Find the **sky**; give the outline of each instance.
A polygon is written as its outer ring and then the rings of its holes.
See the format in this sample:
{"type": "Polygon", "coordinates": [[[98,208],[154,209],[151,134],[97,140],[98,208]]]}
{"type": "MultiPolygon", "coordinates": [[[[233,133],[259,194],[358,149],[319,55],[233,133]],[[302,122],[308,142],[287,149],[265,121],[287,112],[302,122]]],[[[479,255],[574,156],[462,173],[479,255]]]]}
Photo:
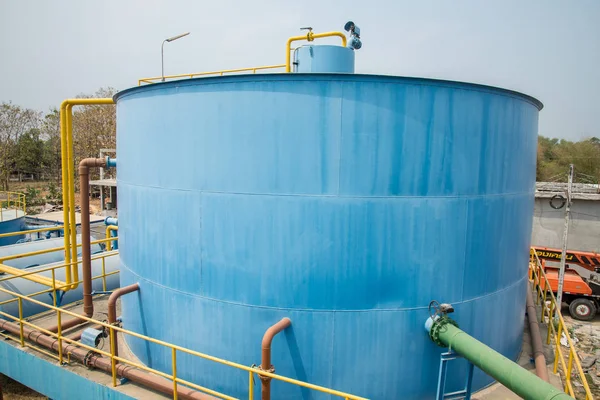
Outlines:
{"type": "Polygon", "coordinates": [[[165,74],[174,74],[285,63],[285,43],[288,37],[300,34],[299,27],[312,26],[315,32],[342,30],[345,21],[352,20],[361,28],[362,49],[357,53],[356,72],[433,78],[480,83],[519,91],[538,98],[546,105],[540,115],[540,135],[576,140],[600,135],[597,121],[600,108],[600,0],[501,0],[493,1],[471,0],[381,0],[307,1],[260,0],[246,1],[114,0],[92,1],[70,0],[0,0],[0,102],[11,101],[16,104],[46,112],[64,99],[84,93],[90,94],[104,86],[121,90],[136,85],[138,78],[161,75],[160,47],[163,39],[190,30],[191,35],[165,45],[165,74]]]}

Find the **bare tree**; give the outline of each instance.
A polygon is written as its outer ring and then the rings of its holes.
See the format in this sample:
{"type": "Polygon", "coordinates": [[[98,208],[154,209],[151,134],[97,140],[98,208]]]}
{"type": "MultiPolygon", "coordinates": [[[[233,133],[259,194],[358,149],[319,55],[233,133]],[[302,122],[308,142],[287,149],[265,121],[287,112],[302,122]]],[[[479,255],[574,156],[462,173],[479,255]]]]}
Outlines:
{"type": "MultiPolygon", "coordinates": [[[[115,148],[116,144],[116,107],[113,105],[87,105],[74,108],[73,117],[74,151],[75,165],[83,158],[92,157],[97,157],[100,149],[105,148],[115,148]]],[[[102,88],[91,96],[87,95],[81,95],[77,97],[88,97],[101,98],[112,97],[117,91],[112,88],[102,88]]]]}

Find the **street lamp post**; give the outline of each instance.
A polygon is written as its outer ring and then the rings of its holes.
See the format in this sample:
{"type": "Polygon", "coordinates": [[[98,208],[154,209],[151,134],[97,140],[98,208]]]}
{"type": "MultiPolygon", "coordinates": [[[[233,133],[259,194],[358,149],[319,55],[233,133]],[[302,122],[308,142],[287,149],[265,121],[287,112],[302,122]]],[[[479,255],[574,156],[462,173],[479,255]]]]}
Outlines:
{"type": "Polygon", "coordinates": [[[163,41],[161,47],[161,67],[162,73],[161,75],[163,83],[165,81],[164,72],[164,46],[165,42],[171,42],[186,36],[190,34],[190,32],[189,32],[171,37],[164,40],[163,41]]]}

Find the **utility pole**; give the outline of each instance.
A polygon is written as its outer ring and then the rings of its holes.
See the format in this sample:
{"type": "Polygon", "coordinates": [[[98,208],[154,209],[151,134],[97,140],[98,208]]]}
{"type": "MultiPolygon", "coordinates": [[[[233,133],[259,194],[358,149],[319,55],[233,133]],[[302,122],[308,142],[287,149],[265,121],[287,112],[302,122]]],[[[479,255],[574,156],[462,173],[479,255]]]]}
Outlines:
{"type": "Polygon", "coordinates": [[[573,182],[574,168],[573,164],[570,164],[569,170],[567,190],[567,194],[565,214],[565,222],[563,234],[563,242],[561,259],[558,283],[557,298],[557,304],[559,311],[562,303],[562,298],[564,281],[566,257],[568,235],[570,214],[571,203],[572,197],[572,186],[573,182]]]}

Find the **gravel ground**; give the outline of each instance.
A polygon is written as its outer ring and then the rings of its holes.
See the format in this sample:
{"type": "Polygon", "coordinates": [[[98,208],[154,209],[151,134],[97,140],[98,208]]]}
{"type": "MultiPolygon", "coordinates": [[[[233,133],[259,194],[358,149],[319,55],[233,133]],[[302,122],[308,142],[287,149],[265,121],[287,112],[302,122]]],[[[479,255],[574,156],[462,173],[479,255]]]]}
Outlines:
{"type": "Polygon", "coordinates": [[[3,390],[3,400],[18,400],[41,399],[46,399],[48,398],[19,383],[1,374],[0,375],[0,384],[3,390]]]}
{"type": "MultiPolygon", "coordinates": [[[[588,364],[582,367],[587,374],[587,380],[594,397],[600,399],[600,315],[596,315],[594,320],[588,322],[578,321],[569,316],[567,307],[563,307],[562,311],[566,324],[571,327],[570,331],[572,339],[577,342],[575,343],[580,359],[588,364]]],[[[575,381],[574,386],[575,391],[581,395],[584,391],[579,382],[575,381]]],[[[565,352],[565,357],[568,357],[568,352],[566,347],[562,347],[565,352]]]]}

